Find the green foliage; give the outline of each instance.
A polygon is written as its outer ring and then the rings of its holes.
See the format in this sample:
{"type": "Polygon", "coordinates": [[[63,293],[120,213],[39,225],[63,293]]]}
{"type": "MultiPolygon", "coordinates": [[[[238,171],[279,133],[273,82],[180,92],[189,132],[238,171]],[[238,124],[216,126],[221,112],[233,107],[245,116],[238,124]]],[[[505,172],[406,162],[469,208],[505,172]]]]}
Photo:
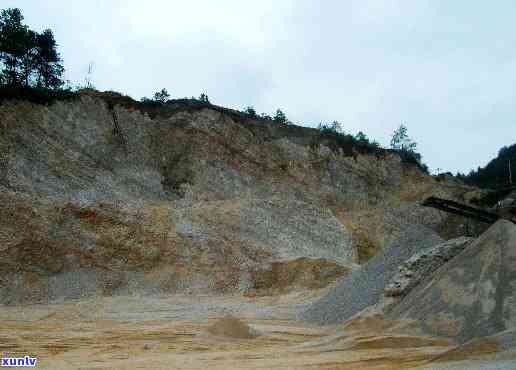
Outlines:
{"type": "Polygon", "coordinates": [[[417,152],[417,143],[412,140],[408,135],[408,130],[405,125],[401,124],[394,132],[391,139],[390,145],[392,150],[396,151],[400,156],[403,161],[407,163],[411,163],[416,165],[428,175],[429,171],[427,165],[422,162],[422,158],[421,154],[417,152]]]}
{"type": "Polygon", "coordinates": [[[256,111],[253,106],[249,106],[243,111],[252,118],[254,118],[258,117],[256,111]]]}
{"type": "Polygon", "coordinates": [[[321,123],[317,126],[320,133],[319,136],[314,144],[324,144],[329,146],[331,150],[336,151],[341,150],[346,155],[355,156],[360,153],[363,154],[373,153],[379,155],[382,150],[376,141],[370,141],[364,133],[360,132],[355,136],[345,133],[340,122],[336,121],[329,123],[321,123]]]}
{"type": "Polygon", "coordinates": [[[30,29],[22,23],[23,17],[19,8],[1,10],[0,16],[0,64],[2,68],[0,81],[2,85],[17,86],[45,88],[58,88],[63,85],[62,77],[64,70],[61,59],[57,50],[57,44],[50,29],[45,30],[40,34],[30,29]]]}
{"type": "Polygon", "coordinates": [[[422,162],[422,155],[414,151],[408,150],[397,150],[397,152],[400,156],[403,162],[413,164],[420,168],[421,170],[427,174],[429,174],[429,170],[427,165],[422,162]]]}
{"type": "Polygon", "coordinates": [[[49,104],[58,101],[74,99],[79,97],[79,93],[74,89],[70,87],[55,89],[40,88],[36,87],[14,86],[4,85],[0,87],[0,103],[7,100],[22,100],[31,102],[37,104],[49,104]]]}
{"type": "Polygon", "coordinates": [[[288,122],[287,118],[285,114],[281,109],[277,109],[274,117],[274,121],[281,124],[287,124],[288,122]]]}
{"type": "Polygon", "coordinates": [[[332,123],[328,124],[321,123],[318,125],[318,129],[323,133],[324,133],[332,135],[339,134],[344,134],[343,130],[342,125],[341,123],[337,121],[333,121],[332,123]]]}
{"type": "Polygon", "coordinates": [[[402,123],[394,132],[392,136],[390,146],[391,144],[391,149],[412,152],[416,152],[417,144],[411,140],[408,136],[407,132],[407,128],[402,123]]]}
{"type": "Polygon", "coordinates": [[[509,159],[510,161],[510,167],[512,174],[512,184],[516,184],[516,144],[505,146],[500,149],[496,158],[492,159],[484,168],[479,167],[475,170],[472,170],[465,176],[458,173],[458,177],[469,184],[485,188],[497,188],[509,185],[509,159]]]}
{"type": "Polygon", "coordinates": [[[61,86],[63,82],[61,78],[64,72],[64,67],[60,64],[61,60],[58,52],[57,51],[57,44],[52,32],[50,29],[46,29],[40,34],[36,35],[36,43],[35,66],[37,78],[36,83],[38,87],[56,88],[61,86]]]}
{"type": "Polygon", "coordinates": [[[207,94],[203,93],[201,93],[201,95],[199,97],[199,101],[205,103],[210,104],[210,102],[207,94]]]}
{"type": "Polygon", "coordinates": [[[366,134],[365,134],[361,131],[360,131],[355,135],[355,139],[359,142],[368,142],[369,140],[366,134]]]}
{"type": "Polygon", "coordinates": [[[154,96],[154,101],[161,104],[165,104],[169,99],[170,98],[170,94],[168,92],[164,87],[162,90],[155,93],[154,96]]]}
{"type": "Polygon", "coordinates": [[[266,113],[261,113],[260,116],[261,119],[267,121],[271,121],[274,119],[271,116],[266,113]]]}
{"type": "Polygon", "coordinates": [[[21,70],[23,57],[26,53],[25,46],[26,48],[28,30],[26,26],[22,24],[23,18],[20,10],[16,8],[3,10],[0,15],[0,60],[3,66],[2,75],[5,82],[9,85],[15,85],[19,83],[21,78],[21,70]]]}

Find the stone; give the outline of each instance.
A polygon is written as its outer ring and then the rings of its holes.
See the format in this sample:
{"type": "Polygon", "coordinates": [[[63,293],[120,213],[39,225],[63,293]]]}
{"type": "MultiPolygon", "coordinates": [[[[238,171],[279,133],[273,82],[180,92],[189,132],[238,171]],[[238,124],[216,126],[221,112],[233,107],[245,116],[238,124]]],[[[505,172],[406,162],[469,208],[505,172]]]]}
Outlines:
{"type": "Polygon", "coordinates": [[[334,286],[327,295],[317,301],[300,313],[300,317],[305,320],[325,325],[342,323],[369,306],[377,304],[383,297],[385,286],[398,271],[398,266],[415,253],[422,249],[426,249],[443,241],[437,234],[427,228],[412,226],[398,239],[371,259],[359,269],[351,273],[334,286]]]}
{"type": "Polygon", "coordinates": [[[445,263],[457,255],[473,241],[473,238],[467,237],[458,237],[417,253],[401,264],[396,275],[392,279],[389,284],[385,287],[384,294],[389,297],[403,297],[426,277],[436,270],[445,263]]]}
{"type": "Polygon", "coordinates": [[[410,318],[420,320],[423,329],[426,333],[450,337],[462,343],[475,338],[492,335],[498,332],[516,328],[516,225],[506,220],[499,220],[455,257],[442,266],[410,292],[389,314],[389,318],[400,319],[410,318]]]}

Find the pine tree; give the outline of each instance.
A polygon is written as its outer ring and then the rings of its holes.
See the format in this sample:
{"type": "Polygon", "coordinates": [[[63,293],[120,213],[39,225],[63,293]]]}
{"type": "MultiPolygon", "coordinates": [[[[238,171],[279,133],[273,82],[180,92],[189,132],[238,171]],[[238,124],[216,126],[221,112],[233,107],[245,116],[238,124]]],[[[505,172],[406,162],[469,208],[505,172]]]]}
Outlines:
{"type": "Polygon", "coordinates": [[[368,139],[366,134],[361,131],[360,131],[356,134],[355,138],[357,141],[363,143],[361,142],[368,143],[369,141],[369,139],[368,139]]]}
{"type": "Polygon", "coordinates": [[[159,103],[164,104],[167,102],[170,97],[170,96],[168,92],[164,87],[161,91],[155,93],[154,96],[154,100],[159,103]]]}
{"type": "Polygon", "coordinates": [[[3,66],[2,75],[6,84],[13,86],[22,84],[23,76],[22,69],[23,63],[23,59],[26,54],[28,31],[27,27],[22,24],[23,18],[21,12],[18,8],[10,9],[2,10],[0,17],[0,61],[3,66]]]}
{"type": "Polygon", "coordinates": [[[64,71],[52,31],[48,29],[39,34],[22,23],[23,16],[18,8],[3,9],[0,15],[0,63],[2,67],[0,82],[5,85],[16,86],[32,86],[35,78],[36,87],[57,88],[63,84],[62,76],[64,71]]]}
{"type": "Polygon", "coordinates": [[[200,101],[204,103],[208,103],[209,104],[210,102],[207,94],[203,93],[202,92],[199,98],[199,102],[200,101]]]}
{"type": "Polygon", "coordinates": [[[256,111],[253,106],[248,106],[245,110],[244,112],[249,115],[249,116],[254,118],[258,116],[257,115],[256,111]]]}
{"type": "Polygon", "coordinates": [[[277,109],[277,110],[274,117],[274,121],[278,122],[279,123],[283,123],[281,124],[287,123],[287,118],[285,114],[281,109],[277,109]]]}
{"type": "Polygon", "coordinates": [[[55,88],[59,87],[63,84],[62,77],[64,69],[61,63],[61,59],[57,49],[57,45],[53,33],[49,28],[36,36],[36,65],[37,81],[36,83],[38,87],[55,88]]]}

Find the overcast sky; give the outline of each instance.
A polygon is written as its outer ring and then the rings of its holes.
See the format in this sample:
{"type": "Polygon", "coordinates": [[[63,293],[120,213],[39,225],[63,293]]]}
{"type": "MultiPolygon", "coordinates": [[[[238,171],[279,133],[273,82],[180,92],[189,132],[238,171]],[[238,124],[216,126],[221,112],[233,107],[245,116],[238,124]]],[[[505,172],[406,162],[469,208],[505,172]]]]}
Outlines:
{"type": "Polygon", "coordinates": [[[404,122],[429,168],[465,172],[487,163],[502,146],[516,143],[516,2],[512,0],[482,1],[428,1],[346,0],[336,1],[245,0],[224,1],[76,0],[2,0],[0,8],[20,7],[30,28],[40,31],[48,27],[54,31],[66,69],[66,78],[74,82],[83,82],[90,62],[94,63],[93,82],[97,89],[119,91],[138,99],[165,87],[173,97],[191,97],[206,92],[214,104],[240,109],[252,104],[258,112],[272,113],[278,107],[285,111],[289,119],[302,125],[315,126],[320,122],[341,121],[346,132],[353,133],[361,130],[387,147],[392,131],[404,122]]]}

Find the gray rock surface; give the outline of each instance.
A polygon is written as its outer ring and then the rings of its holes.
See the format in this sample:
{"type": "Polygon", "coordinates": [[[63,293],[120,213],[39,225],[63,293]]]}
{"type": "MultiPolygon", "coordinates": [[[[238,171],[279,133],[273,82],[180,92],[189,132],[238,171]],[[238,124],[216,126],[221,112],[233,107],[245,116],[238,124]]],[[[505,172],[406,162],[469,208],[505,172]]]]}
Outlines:
{"type": "Polygon", "coordinates": [[[274,262],[294,261],[299,258],[324,259],[348,268],[357,262],[358,249],[368,258],[413,225],[423,225],[435,229],[447,221],[438,211],[418,205],[425,196],[434,195],[460,200],[467,187],[435,179],[402,162],[398,155],[387,151],[375,154],[346,155],[341,149],[332,151],[316,129],[251,120],[214,107],[163,106],[151,116],[139,106],[108,93],[89,92],[73,100],[41,105],[20,101],[4,101],[0,106],[0,222],[0,302],[25,302],[63,295],[72,297],[97,291],[105,295],[142,289],[154,292],[168,292],[181,289],[225,291],[251,285],[249,275],[254,271],[268,271],[274,262]]]}
{"type": "Polygon", "coordinates": [[[400,238],[375,256],[358,270],[348,276],[336,286],[324,297],[313,304],[300,315],[302,319],[324,325],[340,323],[345,321],[365,308],[377,303],[382,296],[386,285],[397,272],[400,264],[415,253],[421,250],[443,242],[439,236],[427,228],[419,226],[413,226],[406,230],[400,238]]]}
{"type": "Polygon", "coordinates": [[[401,264],[396,274],[385,288],[384,294],[389,297],[401,297],[405,295],[427,276],[461,252],[473,241],[473,238],[465,237],[460,237],[445,242],[417,253],[401,264]]]}
{"type": "Polygon", "coordinates": [[[505,330],[516,328],[516,225],[506,220],[499,220],[461,253],[444,265],[408,294],[394,309],[389,316],[396,319],[411,318],[420,320],[423,328],[427,333],[454,338],[460,342],[465,342],[474,338],[486,336],[505,330]]]}

